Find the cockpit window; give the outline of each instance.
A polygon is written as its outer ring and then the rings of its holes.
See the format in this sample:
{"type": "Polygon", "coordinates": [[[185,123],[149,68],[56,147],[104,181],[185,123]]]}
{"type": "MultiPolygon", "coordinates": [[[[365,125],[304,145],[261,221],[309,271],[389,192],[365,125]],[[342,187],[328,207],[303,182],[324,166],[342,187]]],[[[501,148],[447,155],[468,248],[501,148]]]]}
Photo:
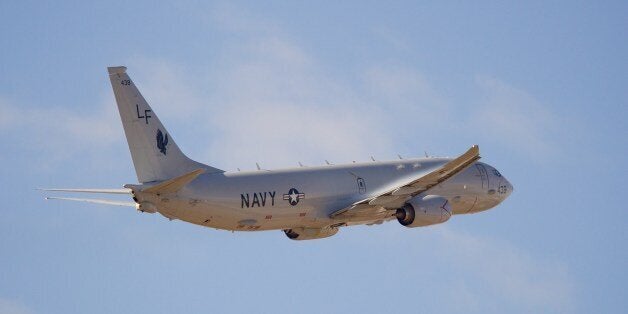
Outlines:
{"type": "Polygon", "coordinates": [[[494,175],[498,177],[502,177],[501,173],[496,169],[493,169],[493,171],[494,175]]]}

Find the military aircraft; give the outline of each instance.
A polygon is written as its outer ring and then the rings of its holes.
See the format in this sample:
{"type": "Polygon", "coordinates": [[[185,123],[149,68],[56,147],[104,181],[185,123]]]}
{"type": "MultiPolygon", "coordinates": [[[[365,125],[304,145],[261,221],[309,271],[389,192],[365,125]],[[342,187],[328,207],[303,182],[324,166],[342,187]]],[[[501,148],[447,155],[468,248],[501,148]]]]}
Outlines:
{"type": "Polygon", "coordinates": [[[49,198],[134,207],[143,213],[158,213],[170,219],[176,219],[207,227],[236,231],[282,230],[289,239],[300,240],[324,238],[336,234],[341,227],[364,224],[371,225],[393,220],[408,228],[427,226],[447,222],[452,215],[475,213],[495,207],[512,193],[513,185],[493,167],[480,161],[479,148],[476,144],[457,158],[441,158],[433,157],[370,162],[270,170],[228,172],[189,159],[179,148],[126,72],[125,66],[107,68],[139,184],[126,184],[123,189],[43,189],[47,191],[116,194],[128,194],[134,202],[83,198],[53,197],[49,198]]]}

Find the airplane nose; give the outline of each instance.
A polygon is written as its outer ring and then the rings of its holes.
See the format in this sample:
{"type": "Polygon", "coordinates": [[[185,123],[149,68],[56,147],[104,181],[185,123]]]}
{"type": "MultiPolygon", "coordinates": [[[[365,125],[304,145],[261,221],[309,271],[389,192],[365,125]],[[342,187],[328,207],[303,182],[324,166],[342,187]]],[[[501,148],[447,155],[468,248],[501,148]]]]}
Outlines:
{"type": "Polygon", "coordinates": [[[502,177],[502,185],[506,187],[505,195],[504,193],[504,198],[507,198],[514,190],[514,188],[512,184],[504,177],[502,177]]]}

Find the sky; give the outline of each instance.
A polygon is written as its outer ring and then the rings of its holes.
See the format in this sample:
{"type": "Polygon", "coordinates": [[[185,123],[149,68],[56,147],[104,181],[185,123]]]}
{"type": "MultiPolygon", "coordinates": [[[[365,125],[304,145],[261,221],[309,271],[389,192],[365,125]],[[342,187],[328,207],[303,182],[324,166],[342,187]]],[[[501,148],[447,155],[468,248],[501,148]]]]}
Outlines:
{"type": "Polygon", "coordinates": [[[623,313],[628,306],[625,284],[628,280],[628,237],[623,196],[628,174],[625,157],[628,152],[628,43],[626,39],[628,3],[620,1],[431,2],[399,1],[217,1],[172,1],[164,5],[148,1],[1,1],[0,12],[0,185],[0,313],[136,313],[209,312],[227,313],[414,312],[467,313],[623,313]],[[409,229],[393,221],[382,225],[344,228],[334,237],[315,241],[289,241],[281,231],[238,233],[209,229],[125,208],[47,201],[38,187],[116,188],[136,180],[105,67],[123,65],[183,151],[194,159],[224,170],[254,170],[256,161],[265,169],[322,164],[327,160],[337,163],[429,155],[454,156],[479,143],[483,161],[495,166],[515,187],[513,195],[495,209],[476,214],[456,216],[443,225],[409,229]]]}

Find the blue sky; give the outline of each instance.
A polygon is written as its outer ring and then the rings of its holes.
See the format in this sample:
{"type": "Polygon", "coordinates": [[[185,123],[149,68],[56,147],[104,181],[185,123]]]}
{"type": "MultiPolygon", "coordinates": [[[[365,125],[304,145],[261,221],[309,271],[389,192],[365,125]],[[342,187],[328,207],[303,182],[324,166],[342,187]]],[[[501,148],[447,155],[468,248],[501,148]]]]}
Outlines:
{"type": "Polygon", "coordinates": [[[619,313],[625,311],[628,256],[625,206],[621,206],[626,182],[628,79],[626,2],[598,1],[431,3],[399,2],[229,2],[179,1],[161,6],[149,1],[57,2],[0,2],[0,155],[3,204],[0,208],[0,313],[223,312],[317,312],[572,313],[619,313]],[[105,68],[123,64],[183,150],[195,159],[226,170],[254,169],[256,161],[266,168],[333,162],[363,161],[425,154],[454,156],[479,143],[483,160],[497,167],[516,186],[513,195],[499,207],[479,214],[454,217],[444,225],[409,230],[393,222],[380,226],[347,228],[328,240],[291,242],[280,232],[236,233],[214,230],[120,208],[46,201],[36,187],[116,187],[136,181],[105,68]]]}

